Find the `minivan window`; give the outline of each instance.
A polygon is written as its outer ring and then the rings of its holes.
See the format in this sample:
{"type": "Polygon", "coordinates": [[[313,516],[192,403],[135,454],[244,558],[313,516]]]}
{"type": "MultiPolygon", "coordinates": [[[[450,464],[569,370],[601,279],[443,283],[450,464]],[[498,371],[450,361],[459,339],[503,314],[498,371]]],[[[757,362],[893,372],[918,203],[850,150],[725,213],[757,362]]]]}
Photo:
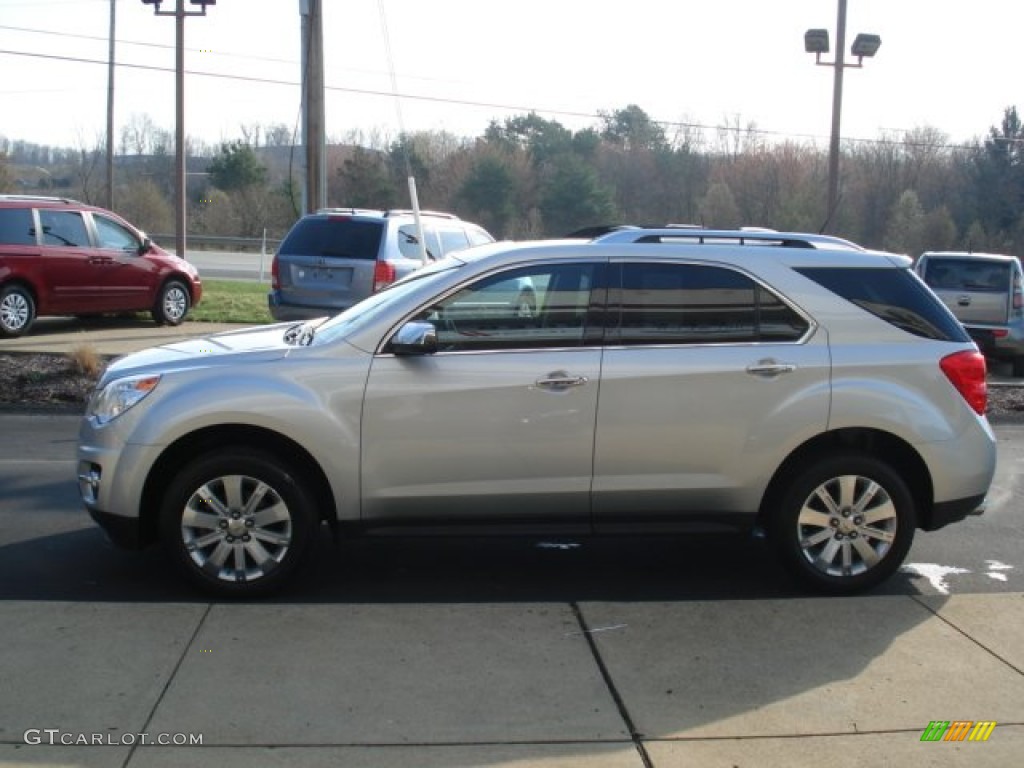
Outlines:
{"type": "Polygon", "coordinates": [[[292,229],[280,246],[279,255],[294,255],[375,260],[378,254],[384,229],[383,223],[376,221],[360,221],[345,217],[311,217],[301,221],[292,229]]]}
{"type": "Polygon", "coordinates": [[[0,245],[37,245],[33,225],[32,211],[28,208],[2,208],[0,212],[0,245]]]}
{"type": "Polygon", "coordinates": [[[104,216],[93,213],[93,220],[96,227],[98,240],[98,247],[105,249],[117,250],[134,251],[139,248],[140,243],[133,233],[120,224],[104,216]]]}
{"type": "Polygon", "coordinates": [[[43,234],[43,245],[55,246],[90,247],[90,242],[86,227],[81,213],[74,211],[65,211],[45,209],[40,209],[38,213],[43,234]]]}

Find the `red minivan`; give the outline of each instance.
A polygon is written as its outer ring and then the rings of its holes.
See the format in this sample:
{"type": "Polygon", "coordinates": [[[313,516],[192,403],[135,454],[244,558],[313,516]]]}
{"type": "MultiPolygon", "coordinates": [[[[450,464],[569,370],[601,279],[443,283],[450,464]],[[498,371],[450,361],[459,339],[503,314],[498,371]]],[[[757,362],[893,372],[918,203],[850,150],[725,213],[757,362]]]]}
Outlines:
{"type": "Polygon", "coordinates": [[[38,315],[89,315],[118,312],[150,311],[157,324],[180,325],[191,307],[200,301],[202,289],[199,274],[192,264],[158,247],[137,229],[112,212],[68,199],[34,196],[0,195],[0,338],[25,335],[38,315]]]}

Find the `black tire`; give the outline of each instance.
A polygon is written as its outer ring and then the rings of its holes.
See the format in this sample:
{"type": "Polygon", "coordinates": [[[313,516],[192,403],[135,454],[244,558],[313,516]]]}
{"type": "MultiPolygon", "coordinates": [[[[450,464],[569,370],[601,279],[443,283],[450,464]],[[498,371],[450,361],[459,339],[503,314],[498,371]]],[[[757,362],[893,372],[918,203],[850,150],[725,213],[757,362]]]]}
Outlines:
{"type": "Polygon", "coordinates": [[[28,332],[36,318],[36,307],[34,299],[30,291],[22,285],[14,284],[0,288],[0,336],[12,338],[20,336],[28,332]]]}
{"type": "Polygon", "coordinates": [[[821,593],[836,595],[851,594],[872,588],[891,576],[902,564],[912,543],[916,525],[916,515],[913,497],[903,479],[885,463],[864,454],[845,453],[826,456],[798,474],[790,485],[772,519],[771,537],[784,565],[802,583],[821,593]]]}
{"type": "Polygon", "coordinates": [[[1024,356],[1013,357],[1011,362],[1012,368],[1012,376],[1019,378],[1024,378],[1024,356]]]}
{"type": "Polygon", "coordinates": [[[191,296],[187,286],[179,280],[172,279],[167,281],[161,288],[158,294],[157,299],[152,310],[152,316],[157,325],[166,325],[177,326],[183,322],[191,306],[191,296]]]}
{"type": "Polygon", "coordinates": [[[308,556],[316,526],[314,507],[299,478],[276,458],[242,447],[231,447],[197,458],[178,472],[169,485],[160,512],[160,537],[162,546],[185,577],[205,591],[220,597],[247,598],[265,595],[281,587],[308,556]]]}

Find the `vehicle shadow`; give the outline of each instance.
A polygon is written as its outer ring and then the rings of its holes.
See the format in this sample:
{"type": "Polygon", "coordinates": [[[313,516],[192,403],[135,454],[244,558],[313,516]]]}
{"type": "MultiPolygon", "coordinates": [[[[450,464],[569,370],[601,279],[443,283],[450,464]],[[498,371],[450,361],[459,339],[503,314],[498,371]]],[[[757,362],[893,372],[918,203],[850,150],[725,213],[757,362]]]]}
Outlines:
{"type": "MultiPolygon", "coordinates": [[[[468,603],[622,601],[737,600],[809,597],[778,564],[768,544],[763,540],[731,535],[594,538],[479,537],[361,538],[333,544],[325,530],[315,543],[313,558],[282,591],[260,601],[284,604],[468,603]]],[[[113,602],[210,602],[210,597],[184,583],[159,547],[135,553],[114,547],[99,529],[86,523],[83,529],[11,543],[0,548],[0,600],[108,601],[113,602]]],[[[871,594],[918,594],[912,577],[899,573],[871,594]]]]}

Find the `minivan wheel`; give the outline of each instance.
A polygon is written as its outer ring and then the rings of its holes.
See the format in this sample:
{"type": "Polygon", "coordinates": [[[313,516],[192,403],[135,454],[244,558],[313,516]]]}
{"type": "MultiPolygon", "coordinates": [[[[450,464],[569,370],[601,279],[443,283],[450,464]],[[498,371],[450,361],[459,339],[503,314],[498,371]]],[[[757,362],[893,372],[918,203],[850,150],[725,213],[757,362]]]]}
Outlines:
{"type": "Polygon", "coordinates": [[[1020,378],[1024,377],[1024,356],[1013,357],[1011,362],[1012,368],[1012,375],[1017,378],[1020,378]]]}
{"type": "Polygon", "coordinates": [[[160,539],[167,553],[187,578],[204,590],[223,597],[252,597],[265,594],[281,586],[306,557],[316,528],[313,507],[296,477],[280,462],[266,455],[241,448],[230,448],[198,458],[183,468],[172,480],[160,512],[160,539]]]}
{"type": "Polygon", "coordinates": [[[0,291],[0,336],[9,337],[17,337],[27,332],[35,320],[35,302],[30,292],[21,285],[14,284],[6,286],[0,291]]]}
{"type": "Polygon", "coordinates": [[[159,293],[152,312],[153,320],[160,325],[170,325],[175,326],[182,323],[189,310],[191,301],[190,295],[186,286],[178,280],[170,280],[163,285],[159,293]]]}
{"type": "Polygon", "coordinates": [[[785,566],[803,583],[826,594],[850,594],[871,588],[891,576],[901,565],[912,543],[916,522],[913,498],[904,481],[885,463],[865,455],[851,453],[830,456],[822,459],[798,475],[786,493],[773,521],[772,538],[785,566]]]}

